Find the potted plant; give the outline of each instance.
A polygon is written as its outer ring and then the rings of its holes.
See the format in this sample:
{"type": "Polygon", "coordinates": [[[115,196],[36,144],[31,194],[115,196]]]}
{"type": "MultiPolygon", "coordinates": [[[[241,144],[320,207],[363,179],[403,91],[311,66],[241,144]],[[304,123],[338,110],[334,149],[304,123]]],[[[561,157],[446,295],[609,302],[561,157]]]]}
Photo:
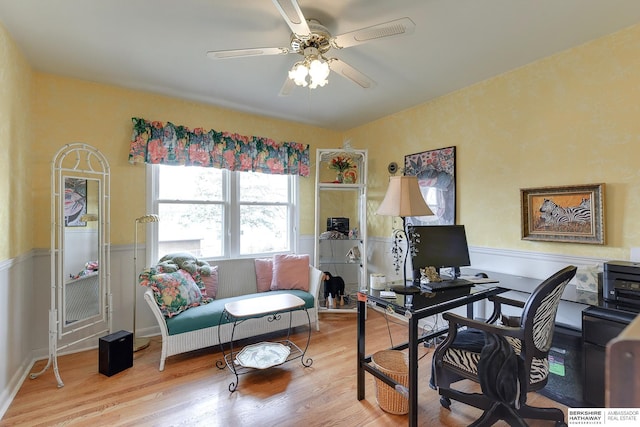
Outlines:
{"type": "Polygon", "coordinates": [[[337,156],[332,158],[328,166],[330,169],[338,171],[337,172],[335,183],[341,183],[345,182],[345,174],[347,171],[347,180],[351,183],[355,182],[356,178],[355,170],[357,167],[355,163],[351,157],[347,156],[337,156]]]}

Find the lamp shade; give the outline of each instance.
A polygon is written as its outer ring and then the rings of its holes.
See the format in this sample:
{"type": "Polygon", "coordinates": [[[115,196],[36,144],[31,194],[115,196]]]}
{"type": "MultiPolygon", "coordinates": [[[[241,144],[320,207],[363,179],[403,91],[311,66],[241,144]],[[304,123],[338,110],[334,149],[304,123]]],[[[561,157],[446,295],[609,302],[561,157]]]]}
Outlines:
{"type": "Polygon", "coordinates": [[[137,217],[135,221],[138,223],[152,223],[159,222],[159,216],[155,214],[148,214],[138,218],[137,217]]]}
{"type": "Polygon", "coordinates": [[[434,215],[426,203],[420,191],[418,184],[417,176],[391,176],[386,194],[376,214],[380,215],[405,217],[434,215]]]}
{"type": "Polygon", "coordinates": [[[80,221],[85,222],[89,222],[98,221],[98,215],[96,214],[84,214],[80,217],[80,221]]]}

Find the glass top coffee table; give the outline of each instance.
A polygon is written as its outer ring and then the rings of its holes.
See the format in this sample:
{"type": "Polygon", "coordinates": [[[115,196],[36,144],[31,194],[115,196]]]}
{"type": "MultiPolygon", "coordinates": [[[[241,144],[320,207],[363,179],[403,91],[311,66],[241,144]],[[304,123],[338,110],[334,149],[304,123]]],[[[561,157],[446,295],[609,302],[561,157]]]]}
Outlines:
{"type": "Polygon", "coordinates": [[[300,359],[303,366],[310,367],[314,361],[310,358],[304,359],[311,337],[311,321],[303,299],[291,294],[282,293],[239,300],[225,304],[218,330],[218,337],[223,358],[215,363],[219,369],[228,368],[235,376],[235,380],[229,384],[229,391],[234,392],[237,388],[240,375],[255,369],[265,369],[280,365],[292,360],[300,359]],[[282,315],[289,312],[289,319],[286,338],[275,342],[269,341],[248,345],[239,351],[235,349],[234,337],[236,329],[244,322],[265,321],[260,319],[266,317],[269,322],[282,320],[282,315]],[[304,350],[290,340],[292,312],[304,309],[308,320],[308,336],[304,350]],[[231,349],[227,353],[220,335],[223,323],[230,323],[232,327],[229,345],[231,349]]]}

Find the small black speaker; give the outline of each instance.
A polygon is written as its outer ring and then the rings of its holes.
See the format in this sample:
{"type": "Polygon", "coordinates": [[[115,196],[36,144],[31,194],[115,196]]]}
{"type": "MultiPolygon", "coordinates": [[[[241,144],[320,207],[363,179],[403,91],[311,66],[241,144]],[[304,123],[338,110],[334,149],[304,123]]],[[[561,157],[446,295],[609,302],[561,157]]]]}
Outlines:
{"type": "Polygon", "coordinates": [[[133,366],[133,333],[122,330],[103,337],[99,338],[99,372],[107,376],[111,376],[120,372],[133,366]]]}

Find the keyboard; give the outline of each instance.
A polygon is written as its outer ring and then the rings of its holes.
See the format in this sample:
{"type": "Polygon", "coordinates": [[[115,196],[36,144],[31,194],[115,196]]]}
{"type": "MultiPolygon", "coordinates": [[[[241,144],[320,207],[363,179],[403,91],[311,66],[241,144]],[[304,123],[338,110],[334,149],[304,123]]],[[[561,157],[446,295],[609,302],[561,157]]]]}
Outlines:
{"type": "Polygon", "coordinates": [[[499,280],[491,278],[487,278],[472,276],[460,276],[461,279],[465,279],[473,283],[474,284],[486,284],[499,283],[499,280]]]}
{"type": "Polygon", "coordinates": [[[474,286],[474,283],[468,280],[464,279],[454,279],[450,280],[446,280],[439,282],[431,282],[424,284],[420,285],[421,289],[432,292],[453,289],[457,289],[466,287],[470,287],[474,286]]]}

